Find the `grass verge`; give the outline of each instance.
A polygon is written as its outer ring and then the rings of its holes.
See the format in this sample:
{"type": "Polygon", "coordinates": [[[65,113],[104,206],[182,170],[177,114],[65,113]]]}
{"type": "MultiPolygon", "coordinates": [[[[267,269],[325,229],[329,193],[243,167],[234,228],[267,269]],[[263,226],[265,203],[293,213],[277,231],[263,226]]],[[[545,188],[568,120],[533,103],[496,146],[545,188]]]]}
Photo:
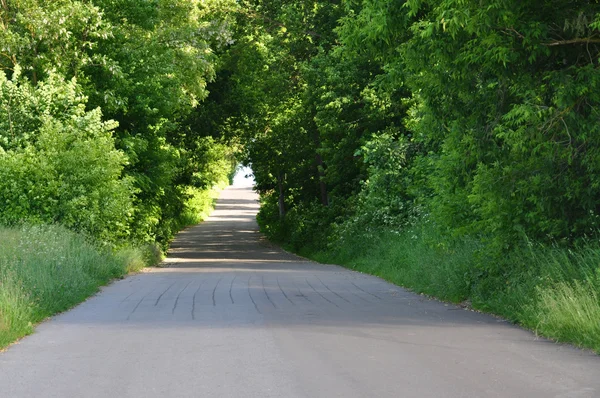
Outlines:
{"type": "Polygon", "coordinates": [[[158,261],[157,252],[152,247],[124,248],[116,252],[111,250],[98,248],[83,237],[60,226],[31,226],[15,228],[0,227],[0,307],[0,349],[20,338],[32,332],[35,324],[54,314],[67,310],[98,291],[99,287],[130,272],[135,271],[158,261]]]}
{"type": "Polygon", "coordinates": [[[530,244],[512,251],[508,256],[490,256],[481,242],[465,238],[452,242],[429,228],[425,227],[420,229],[401,233],[384,232],[369,236],[354,235],[348,239],[335,241],[328,250],[317,252],[301,252],[301,254],[321,262],[340,264],[355,270],[379,276],[391,282],[408,288],[418,293],[422,293],[453,302],[466,302],[474,308],[499,315],[511,321],[524,326],[543,336],[600,352],[600,248],[589,246],[575,250],[530,244]]]}

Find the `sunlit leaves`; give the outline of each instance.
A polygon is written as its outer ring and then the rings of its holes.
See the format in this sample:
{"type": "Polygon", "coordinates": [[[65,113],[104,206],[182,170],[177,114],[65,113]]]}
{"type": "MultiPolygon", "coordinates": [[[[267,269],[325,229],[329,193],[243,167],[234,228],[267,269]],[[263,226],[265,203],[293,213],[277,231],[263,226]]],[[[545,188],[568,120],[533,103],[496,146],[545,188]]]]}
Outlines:
{"type": "Polygon", "coordinates": [[[11,70],[19,63],[34,82],[43,79],[48,71],[55,70],[62,74],[76,75],[84,68],[94,64],[93,54],[100,40],[105,40],[111,36],[111,26],[103,20],[101,10],[88,2],[69,0],[60,0],[48,2],[33,0],[17,0],[6,3],[6,7],[0,7],[0,59],[0,69],[11,70]]]}

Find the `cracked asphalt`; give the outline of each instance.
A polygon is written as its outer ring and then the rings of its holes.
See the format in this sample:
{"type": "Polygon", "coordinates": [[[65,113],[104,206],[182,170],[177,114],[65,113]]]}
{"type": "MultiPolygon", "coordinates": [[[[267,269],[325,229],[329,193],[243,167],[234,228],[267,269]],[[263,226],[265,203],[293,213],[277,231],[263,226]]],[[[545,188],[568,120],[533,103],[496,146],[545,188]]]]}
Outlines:
{"type": "Polygon", "coordinates": [[[179,233],[163,266],[115,282],[83,304],[40,325],[35,333],[0,354],[0,397],[403,397],[600,397],[600,356],[545,340],[496,318],[424,298],[378,279],[336,266],[318,264],[289,254],[263,240],[254,219],[258,208],[256,195],[249,188],[231,187],[224,191],[214,213],[206,222],[179,233]]]}

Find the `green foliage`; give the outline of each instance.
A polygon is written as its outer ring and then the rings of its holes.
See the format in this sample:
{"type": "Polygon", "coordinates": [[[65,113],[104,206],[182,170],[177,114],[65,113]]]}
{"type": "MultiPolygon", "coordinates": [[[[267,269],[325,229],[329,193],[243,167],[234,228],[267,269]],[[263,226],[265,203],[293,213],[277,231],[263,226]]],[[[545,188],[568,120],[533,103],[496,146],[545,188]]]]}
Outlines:
{"type": "Polygon", "coordinates": [[[398,60],[410,75],[407,80],[413,91],[419,93],[419,117],[427,122],[413,124],[417,139],[430,145],[435,154],[431,156],[432,174],[429,180],[433,191],[432,212],[438,220],[456,233],[477,233],[487,236],[498,248],[505,248],[515,244],[524,235],[543,241],[563,240],[569,242],[594,234],[597,229],[595,168],[598,144],[594,138],[597,127],[593,121],[599,99],[590,87],[596,87],[597,73],[593,72],[598,56],[598,45],[584,46],[586,35],[594,35],[594,28],[584,22],[593,16],[594,8],[589,2],[549,2],[542,5],[532,2],[493,2],[485,9],[472,2],[413,3],[409,4],[415,13],[426,12],[412,38],[407,41],[398,60]]]}
{"type": "Polygon", "coordinates": [[[348,231],[357,229],[366,230],[373,229],[377,232],[380,228],[399,229],[406,226],[412,221],[411,216],[417,211],[417,207],[412,205],[409,190],[410,181],[405,170],[414,151],[407,139],[403,137],[396,139],[393,134],[394,130],[376,135],[357,152],[368,166],[367,172],[369,177],[363,181],[361,190],[357,196],[357,206],[358,210],[352,221],[346,222],[344,226],[348,231]]]}
{"type": "MultiPolygon", "coordinates": [[[[566,2],[494,1],[483,7],[477,2],[376,0],[348,1],[329,11],[329,21],[313,42],[313,49],[298,52],[288,44],[307,38],[297,28],[311,17],[298,7],[292,13],[284,1],[281,11],[269,8],[266,23],[295,26],[294,34],[276,32],[252,39],[263,43],[261,59],[276,59],[279,65],[264,75],[252,69],[253,86],[273,85],[282,99],[280,108],[265,96],[256,97],[267,109],[249,108],[243,119],[258,127],[249,140],[249,161],[254,167],[260,193],[271,196],[281,186],[287,211],[298,207],[315,214],[309,206],[320,198],[322,204],[338,203],[354,209],[356,224],[370,219],[378,227],[396,227],[411,214],[426,214],[449,234],[479,236],[496,253],[520,245],[524,238],[569,245],[598,233],[598,152],[598,79],[597,66],[600,53],[597,18],[599,10],[593,1],[566,2]],[[372,152],[380,161],[364,158],[375,145],[381,146],[372,152]],[[405,148],[404,159],[395,149],[400,141],[405,148]],[[275,129],[281,119],[286,129],[275,129]]],[[[262,3],[248,4],[265,13],[262,3]]],[[[238,80],[247,89],[250,82],[238,80]]]]}
{"type": "Polygon", "coordinates": [[[3,113],[11,115],[10,123],[15,139],[10,135],[6,137],[7,146],[0,155],[0,199],[4,204],[0,210],[0,223],[12,224],[28,221],[48,223],[59,223],[74,230],[83,232],[101,241],[117,241],[127,238],[129,231],[129,220],[133,214],[132,199],[133,190],[129,181],[121,178],[126,159],[123,153],[115,149],[111,132],[115,126],[115,122],[102,122],[100,110],[85,111],[83,101],[78,93],[74,82],[65,82],[56,78],[33,89],[26,81],[8,81],[0,71],[0,90],[7,93],[0,103],[3,113]],[[18,98],[18,106],[13,106],[14,97],[18,98]],[[60,119],[53,116],[56,111],[60,111],[60,119]],[[23,127],[35,128],[35,130],[23,131],[23,127]]]}
{"type": "Polygon", "coordinates": [[[193,172],[192,177],[192,186],[205,189],[210,189],[216,185],[220,185],[232,178],[237,165],[235,157],[237,150],[235,146],[221,141],[217,141],[211,137],[205,137],[198,140],[196,145],[196,149],[193,154],[196,158],[193,163],[196,168],[193,172]]]}
{"type": "Polygon", "coordinates": [[[0,146],[7,152],[3,159],[3,173],[19,176],[18,181],[5,180],[4,194],[12,207],[4,209],[2,221],[11,223],[29,220],[60,223],[105,241],[117,242],[130,241],[167,244],[179,227],[179,218],[185,210],[187,187],[194,186],[210,189],[233,171],[236,147],[221,139],[220,131],[198,131],[195,115],[200,102],[207,96],[206,83],[214,77],[217,64],[216,50],[231,42],[231,19],[224,13],[234,5],[226,1],[209,2],[166,0],[143,2],[128,0],[99,0],[91,2],[60,0],[49,5],[34,1],[3,2],[0,6],[1,67],[5,71],[0,78],[0,146]]]}
{"type": "Polygon", "coordinates": [[[68,81],[52,72],[46,81],[40,82],[35,86],[22,76],[21,67],[17,64],[10,80],[5,73],[0,73],[0,129],[0,144],[3,150],[7,150],[24,147],[36,140],[36,133],[44,123],[51,119],[63,123],[70,123],[73,117],[80,117],[85,111],[86,98],[77,84],[75,79],[68,81]]]}
{"type": "Polygon", "coordinates": [[[454,302],[461,302],[471,297],[473,287],[476,283],[479,244],[475,241],[466,239],[448,241],[432,226],[428,224],[399,232],[383,231],[376,233],[361,233],[357,231],[353,234],[346,234],[329,246],[327,251],[307,254],[321,261],[346,265],[353,269],[379,276],[394,283],[408,287],[418,293],[423,293],[454,302]]]}
{"type": "Polygon", "coordinates": [[[1,2],[0,11],[0,69],[11,72],[21,64],[26,75],[35,83],[44,79],[51,71],[70,76],[77,76],[83,68],[105,65],[107,60],[95,52],[99,41],[106,39],[111,35],[111,26],[103,20],[101,10],[89,1],[57,0],[49,2],[43,2],[36,0],[13,0],[1,2]]]}
{"type": "Polygon", "coordinates": [[[261,207],[257,219],[262,231],[269,239],[282,244],[294,251],[311,252],[325,249],[333,233],[332,229],[333,223],[337,220],[343,219],[345,211],[333,205],[325,207],[318,202],[293,206],[282,221],[279,216],[277,205],[277,196],[262,195],[261,200],[261,207]]]}
{"type": "Polygon", "coordinates": [[[113,26],[113,35],[99,44],[99,52],[117,66],[110,69],[89,69],[86,81],[92,106],[101,106],[105,115],[119,122],[119,127],[115,132],[117,147],[125,152],[130,159],[124,173],[132,178],[137,192],[132,230],[134,239],[149,242],[157,240],[166,245],[179,228],[179,216],[185,211],[186,189],[190,186],[201,186],[209,189],[220,182],[223,167],[233,168],[234,150],[221,150],[225,143],[210,140],[210,135],[220,139],[219,132],[199,130],[195,114],[200,102],[208,96],[207,84],[214,76],[217,59],[213,50],[230,41],[228,22],[215,20],[215,14],[223,13],[217,8],[214,15],[205,8],[209,5],[198,1],[163,0],[152,2],[99,0],[94,3],[103,9],[106,18],[113,26]]]}
{"type": "MultiPolygon", "coordinates": [[[[179,220],[180,228],[198,224],[206,219],[214,208],[215,204],[220,192],[220,189],[216,188],[202,190],[197,188],[189,188],[186,192],[187,199],[185,203],[185,208],[178,220],[179,220]]],[[[225,185],[225,180],[222,184],[225,185]]]]}
{"type": "Polygon", "coordinates": [[[539,321],[536,331],[560,341],[572,341],[581,346],[588,347],[600,352],[600,325],[598,321],[600,317],[600,300],[598,296],[599,283],[576,282],[571,283],[562,282],[552,287],[539,290],[539,301],[537,305],[537,317],[539,321]]]}

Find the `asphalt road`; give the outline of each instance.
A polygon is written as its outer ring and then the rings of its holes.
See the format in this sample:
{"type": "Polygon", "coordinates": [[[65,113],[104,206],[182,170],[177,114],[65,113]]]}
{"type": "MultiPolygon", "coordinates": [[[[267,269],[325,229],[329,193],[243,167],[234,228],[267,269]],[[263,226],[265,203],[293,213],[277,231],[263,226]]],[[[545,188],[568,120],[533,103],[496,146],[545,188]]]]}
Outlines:
{"type": "Polygon", "coordinates": [[[224,192],[212,217],[205,223],[182,232],[175,241],[165,268],[155,269],[118,281],[75,309],[41,324],[36,333],[0,354],[0,397],[423,397],[600,397],[600,357],[566,346],[556,345],[494,318],[423,298],[375,278],[337,267],[310,262],[284,252],[261,239],[254,219],[257,209],[256,197],[248,188],[229,188],[224,192]]]}

